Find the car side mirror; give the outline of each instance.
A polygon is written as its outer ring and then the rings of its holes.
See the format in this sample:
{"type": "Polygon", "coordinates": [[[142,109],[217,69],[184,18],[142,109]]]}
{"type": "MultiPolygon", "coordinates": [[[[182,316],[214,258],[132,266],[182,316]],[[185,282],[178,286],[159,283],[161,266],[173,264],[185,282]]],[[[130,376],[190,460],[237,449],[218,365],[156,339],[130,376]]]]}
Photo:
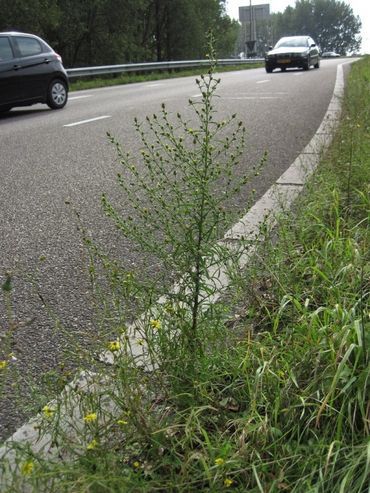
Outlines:
{"type": "Polygon", "coordinates": [[[309,46],[311,47],[315,47],[317,45],[314,43],[309,46]]]}
{"type": "Polygon", "coordinates": [[[268,46],[268,50],[272,50],[274,48],[272,46],[268,46]]]}

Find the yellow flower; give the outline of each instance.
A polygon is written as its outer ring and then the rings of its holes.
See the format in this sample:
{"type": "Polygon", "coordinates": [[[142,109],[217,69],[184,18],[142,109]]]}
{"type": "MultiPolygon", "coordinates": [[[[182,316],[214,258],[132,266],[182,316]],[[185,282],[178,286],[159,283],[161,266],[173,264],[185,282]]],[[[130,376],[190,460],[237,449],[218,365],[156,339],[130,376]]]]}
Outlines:
{"type": "Polygon", "coordinates": [[[51,418],[55,412],[55,410],[51,408],[47,405],[45,405],[42,409],[43,414],[48,418],[51,418]]]}
{"type": "Polygon", "coordinates": [[[0,363],[0,370],[3,369],[5,369],[7,367],[8,363],[6,360],[1,360],[0,363]]]}
{"type": "Polygon", "coordinates": [[[33,471],[34,467],[34,463],[32,461],[28,461],[24,463],[23,463],[21,467],[21,473],[24,475],[30,475],[33,471]]]}
{"type": "Polygon", "coordinates": [[[84,416],[83,420],[86,422],[92,422],[97,420],[97,414],[95,413],[91,413],[84,416]]]}
{"type": "Polygon", "coordinates": [[[152,319],[151,321],[150,319],[150,324],[153,329],[158,330],[161,328],[161,324],[160,320],[156,319],[152,319]]]}
{"type": "Polygon", "coordinates": [[[86,446],[87,450],[92,450],[96,448],[98,444],[97,440],[95,439],[94,439],[86,446]]]}
{"type": "Polygon", "coordinates": [[[120,341],[116,340],[117,341],[113,341],[109,342],[108,346],[110,351],[114,352],[119,350],[121,346],[120,341]]]}
{"type": "Polygon", "coordinates": [[[128,423],[128,421],[120,419],[120,420],[117,421],[117,425],[118,424],[121,426],[126,426],[128,423]]]}
{"type": "Polygon", "coordinates": [[[224,486],[227,488],[231,486],[234,482],[232,479],[226,478],[224,480],[224,486]]]}
{"type": "Polygon", "coordinates": [[[133,462],[133,466],[136,470],[137,469],[140,467],[140,463],[138,461],[134,461],[136,462],[133,462]]]}
{"type": "Polygon", "coordinates": [[[215,459],[215,464],[218,466],[222,466],[225,462],[223,458],[220,457],[215,459]]]}

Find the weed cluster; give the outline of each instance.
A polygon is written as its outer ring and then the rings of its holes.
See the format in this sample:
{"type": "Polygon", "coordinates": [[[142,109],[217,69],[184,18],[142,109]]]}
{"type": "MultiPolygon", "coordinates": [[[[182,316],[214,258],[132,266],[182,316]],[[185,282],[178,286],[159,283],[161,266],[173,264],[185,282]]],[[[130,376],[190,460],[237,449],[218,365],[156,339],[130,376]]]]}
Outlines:
{"type": "MultiPolygon", "coordinates": [[[[281,219],[277,241],[265,243],[252,264],[235,279],[229,296],[239,306],[237,316],[231,316],[226,303],[211,304],[218,285],[212,266],[233,264],[236,254],[217,244],[217,240],[229,220],[223,201],[239,191],[249,177],[237,178],[233,171],[242,150],[244,129],[233,116],[226,122],[217,122],[212,102],[218,83],[212,72],[198,81],[203,102],[191,104],[200,125],[192,128],[179,114],[173,124],[164,105],[160,117],[147,118],[146,125],[135,123],[144,147],[139,161],[126,154],[111,135],[123,168],[119,184],[132,206],[132,215],[123,217],[105,195],[102,206],[125,236],[142,248],[153,262],[159,263],[175,286],[172,291],[156,271],[148,281],[122,269],[101,253],[92,240],[86,240],[95,263],[100,262],[108,276],[114,323],[120,328],[120,336],[106,345],[112,365],[80,382],[73,382],[59,400],[42,408],[40,437],[50,436],[54,454],[46,455],[18,445],[13,469],[3,461],[3,476],[9,491],[94,492],[220,492],[228,489],[240,492],[367,493],[370,468],[369,417],[369,187],[363,176],[369,172],[369,154],[363,142],[370,130],[368,85],[370,69],[369,58],[355,65],[348,83],[344,119],[338,136],[297,215],[281,219]],[[120,303],[123,296],[139,301],[144,314],[134,325],[128,326],[120,303]],[[236,127],[224,138],[219,137],[230,124],[236,127]],[[66,431],[65,422],[72,424],[73,432],[66,431]]],[[[95,266],[91,271],[94,282],[99,278],[95,266]]]]}

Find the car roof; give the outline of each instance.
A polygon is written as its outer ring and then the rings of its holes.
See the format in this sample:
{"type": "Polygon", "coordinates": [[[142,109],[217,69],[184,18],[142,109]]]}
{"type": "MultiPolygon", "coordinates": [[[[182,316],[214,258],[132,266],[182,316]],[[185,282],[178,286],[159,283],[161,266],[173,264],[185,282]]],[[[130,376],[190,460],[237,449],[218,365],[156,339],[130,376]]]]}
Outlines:
{"type": "Polygon", "coordinates": [[[283,40],[287,39],[291,39],[304,38],[311,38],[311,36],[309,35],[298,35],[294,36],[285,36],[280,38],[279,41],[285,39],[283,40]]]}
{"type": "Polygon", "coordinates": [[[16,31],[3,31],[5,32],[0,32],[0,36],[7,36],[11,37],[16,36],[21,36],[30,37],[38,40],[43,46],[49,50],[54,51],[54,49],[42,38],[36,35],[31,33],[27,33],[16,31]]]}
{"type": "Polygon", "coordinates": [[[36,37],[36,38],[41,39],[36,35],[30,33],[26,33],[17,31],[6,31],[4,32],[0,32],[0,35],[5,35],[9,36],[20,35],[36,37]]]}

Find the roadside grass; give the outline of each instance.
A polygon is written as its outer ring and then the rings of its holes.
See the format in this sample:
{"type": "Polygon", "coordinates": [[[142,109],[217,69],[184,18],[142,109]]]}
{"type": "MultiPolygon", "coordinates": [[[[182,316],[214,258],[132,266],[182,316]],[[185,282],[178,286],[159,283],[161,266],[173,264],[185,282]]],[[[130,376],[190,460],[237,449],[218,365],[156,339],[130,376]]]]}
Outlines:
{"type": "MultiPolygon", "coordinates": [[[[174,69],[169,71],[155,71],[144,73],[130,73],[118,74],[115,76],[109,75],[101,77],[89,77],[79,78],[76,80],[70,79],[70,91],[76,91],[104,87],[142,82],[154,81],[159,80],[193,76],[199,76],[199,69],[186,69],[178,70],[174,69]]],[[[247,70],[262,67],[263,63],[254,63],[225,66],[217,66],[217,72],[219,73],[240,70],[247,70]]]]}
{"type": "MultiPolygon", "coordinates": [[[[189,240],[185,258],[179,244],[168,261],[198,261],[198,273],[191,268],[181,299],[168,292],[171,302],[152,312],[143,321],[146,329],[138,343],[149,343],[148,359],[155,371],[137,364],[126,326],[121,324],[121,337],[108,345],[114,361],[98,377],[105,382],[96,393],[80,392],[82,425],[76,425],[77,442],[65,435],[59,425],[62,417],[57,404],[44,407],[41,434],[51,432],[60,452],[58,458],[46,458],[25,448],[19,451],[17,469],[6,492],[30,491],[103,493],[138,492],[216,492],[231,491],[257,493],[365,493],[370,491],[370,403],[369,399],[370,285],[369,243],[370,183],[370,60],[368,56],[353,65],[346,88],[341,125],[330,148],[323,157],[321,166],[293,211],[281,219],[276,232],[259,249],[252,263],[236,276],[228,294],[214,309],[197,311],[202,302],[207,304],[206,286],[201,258],[211,250],[211,240],[196,252],[194,239],[189,240]],[[184,305],[192,307],[190,324],[184,305]]],[[[203,91],[208,95],[202,106],[197,106],[203,133],[188,128],[185,133],[191,142],[202,143],[203,156],[192,169],[194,154],[188,154],[186,177],[194,169],[209,164],[214,151],[208,138],[212,84],[203,91]]],[[[142,298],[144,305],[150,305],[153,289],[139,291],[137,281],[100,256],[108,270],[114,288],[142,298]]],[[[224,216],[209,219],[213,204],[206,185],[201,194],[202,177],[191,199],[207,198],[209,208],[203,222],[194,214],[194,231],[200,232],[219,224],[224,216]]],[[[175,153],[184,150],[163,122],[158,131],[162,139],[169,136],[175,153]]],[[[106,212],[117,221],[123,232],[129,234],[127,225],[105,199],[106,212]]],[[[142,244],[150,240],[134,228],[134,233],[142,244]]],[[[167,232],[175,223],[175,218],[167,217],[167,232]]],[[[172,202],[174,211],[184,213],[177,203],[172,202]]],[[[126,160],[135,175],[135,164],[126,160]]],[[[143,219],[148,212],[143,207],[140,211],[143,219]]],[[[6,363],[0,371],[8,371],[10,364],[6,363]]],[[[216,165],[213,169],[215,177],[220,170],[216,165]]]]}

